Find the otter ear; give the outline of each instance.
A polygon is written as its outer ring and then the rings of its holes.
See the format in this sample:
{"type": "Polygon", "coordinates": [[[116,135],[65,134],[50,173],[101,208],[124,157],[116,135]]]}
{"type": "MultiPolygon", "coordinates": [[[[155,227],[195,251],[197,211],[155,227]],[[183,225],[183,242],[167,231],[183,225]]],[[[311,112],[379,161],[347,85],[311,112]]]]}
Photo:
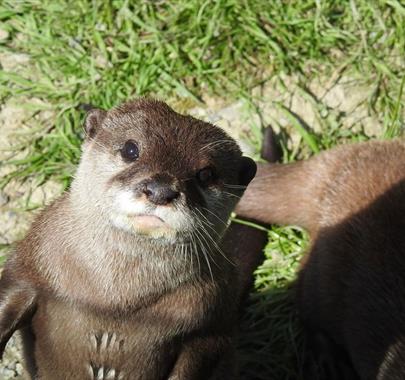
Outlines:
{"type": "Polygon", "coordinates": [[[247,157],[243,156],[242,156],[240,161],[239,168],[239,184],[243,186],[247,186],[255,176],[257,169],[256,163],[251,159],[247,157]]]}
{"type": "Polygon", "coordinates": [[[81,108],[88,112],[87,113],[84,125],[84,129],[86,134],[86,137],[89,139],[93,138],[97,133],[98,132],[105,117],[107,113],[107,112],[101,109],[95,108],[90,105],[85,105],[81,108]]]}

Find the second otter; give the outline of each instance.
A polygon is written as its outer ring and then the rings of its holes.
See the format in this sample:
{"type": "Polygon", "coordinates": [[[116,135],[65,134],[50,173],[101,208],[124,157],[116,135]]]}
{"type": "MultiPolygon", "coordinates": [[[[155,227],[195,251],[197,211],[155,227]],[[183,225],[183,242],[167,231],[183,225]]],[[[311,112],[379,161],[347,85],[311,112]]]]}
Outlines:
{"type": "Polygon", "coordinates": [[[229,215],[244,188],[255,175],[256,163],[242,155],[236,143],[219,128],[187,116],[179,115],[162,102],[140,99],[107,111],[96,109],[89,111],[85,125],[87,135],[80,164],[70,190],[40,214],[25,239],[18,245],[6,264],[0,283],[0,354],[16,329],[22,330],[28,370],[32,379],[42,380],[67,379],[163,380],[235,379],[232,338],[240,296],[244,291],[235,257],[221,245],[229,215]]]}
{"type": "Polygon", "coordinates": [[[282,165],[260,164],[256,177],[249,186],[237,208],[238,214],[261,222],[299,225],[308,229],[312,240],[309,254],[304,259],[297,283],[297,299],[299,310],[313,347],[319,354],[324,365],[320,373],[308,375],[308,379],[325,379],[399,380],[405,378],[405,141],[377,141],[343,146],[322,153],[306,161],[282,165]]]}

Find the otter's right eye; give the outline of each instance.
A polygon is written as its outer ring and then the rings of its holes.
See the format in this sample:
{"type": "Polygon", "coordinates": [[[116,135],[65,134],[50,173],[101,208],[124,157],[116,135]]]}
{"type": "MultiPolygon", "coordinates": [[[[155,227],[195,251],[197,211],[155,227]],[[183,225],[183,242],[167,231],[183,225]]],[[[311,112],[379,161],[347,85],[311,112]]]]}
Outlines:
{"type": "Polygon", "coordinates": [[[139,150],[138,146],[134,141],[130,140],[126,141],[123,147],[120,152],[124,160],[129,161],[135,161],[139,156],[139,150]]]}
{"type": "Polygon", "coordinates": [[[202,169],[196,174],[198,180],[202,185],[207,186],[211,184],[215,179],[215,175],[214,171],[211,167],[207,167],[202,169]]]}

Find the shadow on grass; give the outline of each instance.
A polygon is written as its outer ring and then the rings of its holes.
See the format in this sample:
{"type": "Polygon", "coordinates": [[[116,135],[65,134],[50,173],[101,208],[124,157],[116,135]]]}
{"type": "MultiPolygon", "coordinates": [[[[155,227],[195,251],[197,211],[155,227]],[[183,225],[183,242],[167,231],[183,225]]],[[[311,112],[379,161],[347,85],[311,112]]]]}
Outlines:
{"type": "Polygon", "coordinates": [[[304,357],[304,342],[293,299],[294,295],[293,287],[291,285],[281,288],[277,288],[251,293],[244,310],[241,320],[238,347],[238,355],[241,380],[284,380],[301,379],[304,357]]]}
{"type": "Polygon", "coordinates": [[[300,326],[294,301],[294,290],[293,286],[303,251],[307,248],[307,237],[304,231],[295,227],[284,227],[272,226],[268,228],[258,226],[251,222],[238,219],[233,221],[228,229],[223,241],[223,247],[232,251],[234,256],[240,264],[240,269],[241,288],[246,290],[251,289],[250,285],[253,271],[255,285],[244,304],[242,312],[238,345],[238,363],[242,380],[284,380],[301,379],[305,350],[300,326]]]}

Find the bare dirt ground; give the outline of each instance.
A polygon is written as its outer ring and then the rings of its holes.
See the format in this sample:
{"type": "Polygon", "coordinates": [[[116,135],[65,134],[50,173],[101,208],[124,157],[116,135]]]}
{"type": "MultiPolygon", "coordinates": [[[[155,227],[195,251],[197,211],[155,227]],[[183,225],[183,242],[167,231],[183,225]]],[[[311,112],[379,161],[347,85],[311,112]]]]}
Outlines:
{"type": "MultiPolygon", "coordinates": [[[[257,131],[271,123],[279,132],[282,128],[289,137],[288,144],[292,147],[300,141],[300,135],[291,125],[291,121],[286,114],[285,109],[290,111],[316,132],[322,130],[325,120],[340,122],[342,128],[356,128],[364,131],[370,137],[379,136],[382,132],[382,123],[375,117],[369,114],[366,102],[371,90],[370,86],[362,83],[360,78],[345,77],[337,73],[331,77],[315,79],[306,84],[307,90],[303,91],[296,78],[292,77],[276,78],[253,90],[250,104],[245,100],[230,102],[222,98],[205,98],[206,106],[194,108],[188,111],[193,115],[212,122],[223,128],[239,141],[246,154],[254,154],[258,147],[250,142],[258,140],[257,131]]],[[[12,243],[21,238],[28,228],[35,212],[23,211],[28,207],[47,204],[63,190],[60,185],[51,181],[42,186],[34,188],[35,178],[22,183],[12,181],[0,193],[0,245],[12,243]]],[[[24,106],[24,100],[11,99],[0,106],[0,162],[12,157],[23,157],[25,152],[20,152],[15,156],[9,149],[20,141],[21,135],[32,128],[32,120],[46,124],[52,121],[52,113],[48,111],[38,115],[32,115],[31,111],[24,106]]],[[[0,380],[17,379],[21,378],[22,370],[20,347],[15,338],[9,342],[0,370],[0,380]]],[[[0,65],[3,70],[15,70],[18,65],[29,65],[29,57],[22,55],[0,54],[0,65]]],[[[13,168],[0,166],[0,176],[13,168]]],[[[25,99],[26,102],[41,102],[41,99],[25,99]]]]}

